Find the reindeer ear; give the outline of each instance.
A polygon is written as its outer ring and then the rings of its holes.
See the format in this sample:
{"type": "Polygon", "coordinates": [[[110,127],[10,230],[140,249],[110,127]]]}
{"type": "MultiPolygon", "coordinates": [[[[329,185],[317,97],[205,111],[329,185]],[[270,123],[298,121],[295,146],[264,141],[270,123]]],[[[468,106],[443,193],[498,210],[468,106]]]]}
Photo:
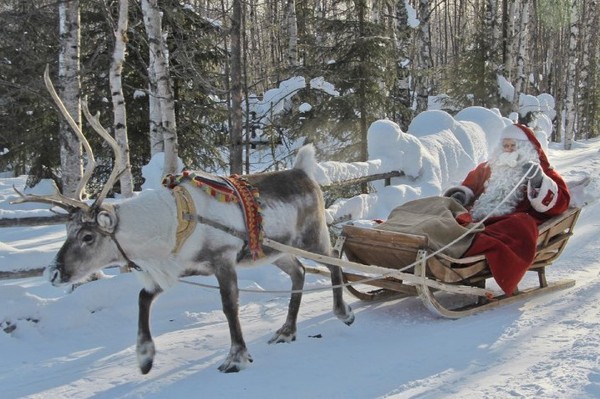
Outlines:
{"type": "Polygon", "coordinates": [[[113,232],[116,226],[116,214],[103,210],[98,213],[96,217],[96,221],[98,225],[101,229],[105,230],[111,233],[113,232]]]}

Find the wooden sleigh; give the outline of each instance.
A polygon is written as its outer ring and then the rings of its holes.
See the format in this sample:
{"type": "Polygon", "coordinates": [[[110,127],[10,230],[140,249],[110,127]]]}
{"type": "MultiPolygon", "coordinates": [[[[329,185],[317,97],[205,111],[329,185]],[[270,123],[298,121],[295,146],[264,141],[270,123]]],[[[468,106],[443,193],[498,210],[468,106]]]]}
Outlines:
{"type": "MultiPolygon", "coordinates": [[[[486,281],[493,278],[484,255],[456,259],[430,250],[426,236],[400,233],[345,225],[334,247],[334,254],[337,258],[323,256],[300,250],[265,239],[263,244],[278,250],[321,262],[342,267],[347,290],[358,298],[366,301],[416,296],[435,314],[448,318],[459,318],[530,297],[571,287],[575,284],[575,280],[567,279],[549,283],[546,279],[546,267],[559,257],[573,233],[573,229],[580,212],[580,208],[571,208],[563,214],[548,220],[539,226],[538,246],[534,261],[528,270],[537,273],[538,285],[518,290],[511,296],[497,295],[486,288],[486,281]],[[449,306],[444,304],[459,296],[471,300],[467,305],[449,306]]],[[[307,272],[329,274],[320,268],[307,267],[307,272]]]]}
{"type": "Polygon", "coordinates": [[[479,298],[475,302],[458,308],[448,309],[438,298],[438,293],[448,292],[447,287],[455,285],[484,289],[487,280],[493,278],[484,255],[456,259],[438,252],[431,256],[432,252],[428,247],[427,237],[373,229],[360,228],[350,225],[344,226],[336,246],[339,255],[345,255],[349,261],[395,269],[426,279],[431,279],[443,284],[437,289],[429,285],[407,283],[400,278],[390,277],[374,279],[366,275],[344,271],[345,282],[362,283],[376,287],[376,290],[362,291],[354,285],[347,286],[348,291],[362,300],[375,300],[387,297],[418,296],[431,311],[443,317],[458,318],[480,312],[484,310],[524,299],[532,296],[572,287],[576,281],[568,279],[549,283],[546,278],[546,267],[559,257],[573,233],[573,229],[580,213],[580,208],[570,208],[563,214],[548,220],[539,226],[538,244],[534,261],[528,270],[537,273],[538,285],[517,291],[512,296],[498,295],[490,296],[488,292],[485,296],[472,291],[479,298]]]}

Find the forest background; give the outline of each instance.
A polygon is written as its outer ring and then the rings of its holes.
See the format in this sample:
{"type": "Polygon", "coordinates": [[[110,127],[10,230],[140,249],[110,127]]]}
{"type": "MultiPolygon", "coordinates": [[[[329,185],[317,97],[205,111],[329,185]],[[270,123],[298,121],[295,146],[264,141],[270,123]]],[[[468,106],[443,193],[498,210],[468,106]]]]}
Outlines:
{"type": "MultiPolygon", "coordinates": [[[[597,0],[149,0],[0,0],[0,169],[13,176],[29,174],[31,186],[42,178],[53,178],[66,196],[76,191],[87,159],[80,142],[57,112],[41,78],[46,67],[75,123],[88,129],[81,115],[83,98],[124,150],[124,164],[129,165],[115,190],[128,197],[142,185],[141,167],[154,155],[164,152],[165,173],[178,172],[177,159],[181,159],[187,168],[242,173],[252,170],[251,155],[256,146],[281,146],[304,138],[314,142],[322,159],[350,162],[367,160],[367,128],[377,119],[391,119],[405,130],[412,119],[436,98],[449,114],[471,105],[498,108],[504,116],[518,109],[523,95],[549,94],[556,104],[545,104],[556,110],[552,141],[562,142],[567,150],[573,141],[600,136],[600,45],[596,30],[600,22],[597,0]],[[292,97],[268,99],[267,91],[298,77],[304,81],[292,97]],[[515,88],[510,97],[500,91],[499,79],[505,79],[515,88]],[[328,83],[334,91],[310,84],[317,79],[328,83]],[[252,104],[268,102],[258,113],[252,104]]],[[[113,169],[113,152],[101,139],[88,133],[98,164],[92,181],[99,185],[113,169]]],[[[285,166],[285,160],[274,158],[270,170],[285,166]]]]}

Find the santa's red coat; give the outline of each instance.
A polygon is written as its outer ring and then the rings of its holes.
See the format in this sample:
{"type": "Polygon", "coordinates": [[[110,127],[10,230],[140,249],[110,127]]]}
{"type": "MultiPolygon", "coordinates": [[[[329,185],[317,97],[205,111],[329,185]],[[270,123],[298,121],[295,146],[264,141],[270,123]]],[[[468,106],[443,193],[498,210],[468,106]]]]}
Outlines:
{"type": "MultiPolygon", "coordinates": [[[[488,218],[485,222],[485,230],[477,235],[473,241],[471,246],[464,256],[485,254],[492,273],[499,286],[506,294],[511,295],[515,290],[519,282],[533,261],[536,251],[538,232],[537,226],[547,219],[560,214],[568,208],[570,200],[570,195],[566,184],[559,174],[551,168],[544,153],[540,150],[540,164],[545,174],[542,184],[539,190],[524,187],[528,192],[523,200],[517,206],[514,213],[504,216],[488,218]]],[[[475,200],[482,194],[485,188],[485,182],[489,179],[491,171],[487,162],[479,165],[472,171],[468,175],[462,184],[469,194],[470,199],[475,200]]]]}

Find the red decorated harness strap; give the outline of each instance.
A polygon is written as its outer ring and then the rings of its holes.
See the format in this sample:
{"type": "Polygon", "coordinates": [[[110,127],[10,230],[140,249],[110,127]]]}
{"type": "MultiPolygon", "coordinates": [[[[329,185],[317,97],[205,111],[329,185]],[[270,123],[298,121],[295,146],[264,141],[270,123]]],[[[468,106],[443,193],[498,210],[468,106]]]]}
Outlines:
{"type": "Polygon", "coordinates": [[[219,177],[215,178],[201,175],[189,171],[185,171],[179,175],[168,175],[163,179],[162,184],[166,187],[172,189],[187,180],[220,202],[234,202],[239,204],[243,214],[246,227],[247,245],[254,261],[264,255],[261,243],[263,238],[263,230],[259,191],[248,183],[246,179],[238,175],[233,175],[229,177],[219,177]]]}

